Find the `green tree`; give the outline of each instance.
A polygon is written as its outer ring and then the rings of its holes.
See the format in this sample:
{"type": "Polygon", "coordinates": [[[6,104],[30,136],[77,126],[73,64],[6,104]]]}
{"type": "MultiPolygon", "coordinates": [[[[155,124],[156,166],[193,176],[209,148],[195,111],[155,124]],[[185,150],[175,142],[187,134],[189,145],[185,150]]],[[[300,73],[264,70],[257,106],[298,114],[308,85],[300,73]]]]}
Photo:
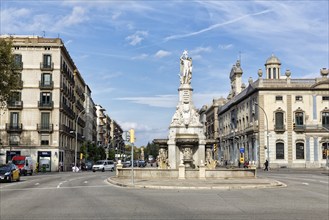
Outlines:
{"type": "Polygon", "coordinates": [[[7,41],[3,39],[0,39],[0,103],[8,101],[11,91],[17,88],[19,84],[19,73],[17,70],[17,64],[15,61],[15,57],[13,53],[12,52],[12,43],[11,41],[7,41]]]}
{"type": "Polygon", "coordinates": [[[159,148],[157,145],[152,142],[153,143],[148,143],[144,150],[145,158],[147,160],[149,155],[151,155],[155,158],[157,158],[158,154],[159,148]]]}

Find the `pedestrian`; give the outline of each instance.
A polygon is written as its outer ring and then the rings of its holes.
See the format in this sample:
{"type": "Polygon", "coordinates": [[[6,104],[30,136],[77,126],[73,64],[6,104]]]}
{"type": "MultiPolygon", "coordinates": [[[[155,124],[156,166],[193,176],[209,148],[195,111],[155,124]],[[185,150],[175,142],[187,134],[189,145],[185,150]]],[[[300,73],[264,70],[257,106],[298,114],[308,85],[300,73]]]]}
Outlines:
{"type": "Polygon", "coordinates": [[[268,167],[269,163],[267,159],[264,164],[265,168],[264,167],[264,171],[268,171],[268,167]]]}
{"type": "Polygon", "coordinates": [[[238,158],[238,166],[240,169],[241,164],[240,160],[238,158]]]}

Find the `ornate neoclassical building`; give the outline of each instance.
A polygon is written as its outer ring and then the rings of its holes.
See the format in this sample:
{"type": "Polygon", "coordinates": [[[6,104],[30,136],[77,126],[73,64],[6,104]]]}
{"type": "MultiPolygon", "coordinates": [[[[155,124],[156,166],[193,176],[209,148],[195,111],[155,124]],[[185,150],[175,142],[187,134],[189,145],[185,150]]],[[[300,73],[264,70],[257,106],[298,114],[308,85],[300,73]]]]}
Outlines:
{"type": "MultiPolygon", "coordinates": [[[[324,68],[320,70],[319,77],[312,79],[295,79],[291,77],[291,72],[287,69],[283,76],[281,73],[281,62],[276,56],[272,55],[265,63],[265,74],[262,69],[257,70],[259,78],[254,82],[250,77],[248,87],[242,83],[242,76],[243,72],[239,61],[232,67],[230,75],[231,86],[231,90],[227,98],[227,102],[218,108],[218,130],[219,156],[222,160],[232,164],[237,164],[241,155],[245,160],[252,161],[260,168],[267,158],[272,168],[279,167],[322,167],[326,165],[326,157],[325,153],[329,146],[329,86],[328,69],[324,68]]],[[[207,126],[207,133],[209,129],[207,126]]]]}

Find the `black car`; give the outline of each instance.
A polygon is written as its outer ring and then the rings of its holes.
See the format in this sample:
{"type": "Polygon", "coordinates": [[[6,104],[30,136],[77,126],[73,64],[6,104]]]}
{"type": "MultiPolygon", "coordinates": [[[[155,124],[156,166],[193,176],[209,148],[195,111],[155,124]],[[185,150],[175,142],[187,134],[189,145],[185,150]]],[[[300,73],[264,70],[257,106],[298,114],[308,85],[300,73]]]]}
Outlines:
{"type": "Polygon", "coordinates": [[[18,168],[17,168],[15,164],[9,163],[10,164],[1,165],[0,168],[0,181],[4,181],[11,182],[15,180],[16,181],[20,181],[20,172],[18,168]]]}

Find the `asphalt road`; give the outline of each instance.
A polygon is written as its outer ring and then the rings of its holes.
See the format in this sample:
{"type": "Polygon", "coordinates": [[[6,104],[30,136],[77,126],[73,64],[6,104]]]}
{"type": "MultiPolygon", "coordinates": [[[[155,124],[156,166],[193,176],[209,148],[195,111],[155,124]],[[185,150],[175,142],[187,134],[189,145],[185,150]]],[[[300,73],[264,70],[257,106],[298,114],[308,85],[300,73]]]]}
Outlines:
{"type": "Polygon", "coordinates": [[[282,219],[329,220],[329,207],[328,172],[317,170],[300,171],[290,170],[274,170],[269,172],[258,172],[258,176],[276,179],[288,185],[286,188],[239,190],[165,190],[122,188],[110,184],[105,180],[115,173],[107,172],[62,173],[28,176],[22,176],[20,183],[0,183],[0,220],[15,219],[33,219],[38,220],[59,219],[94,219],[98,220],[103,219],[231,219],[235,220],[262,219],[282,219]]]}

